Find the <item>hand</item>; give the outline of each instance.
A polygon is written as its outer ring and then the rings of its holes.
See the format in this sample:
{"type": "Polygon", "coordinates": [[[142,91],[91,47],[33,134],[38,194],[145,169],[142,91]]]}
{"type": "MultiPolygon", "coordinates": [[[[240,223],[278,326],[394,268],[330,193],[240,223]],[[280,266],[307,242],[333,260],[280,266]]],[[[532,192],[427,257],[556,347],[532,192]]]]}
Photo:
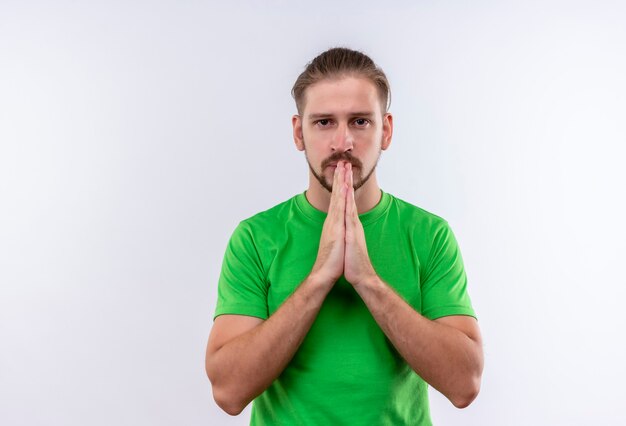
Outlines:
{"type": "Polygon", "coordinates": [[[369,279],[376,277],[376,273],[372,265],[368,255],[363,226],[359,218],[355,200],[353,184],[353,177],[351,164],[347,164],[347,188],[345,214],[345,250],[343,272],[346,280],[355,287],[369,279]]]}
{"type": "Polygon", "coordinates": [[[331,196],[328,214],[324,223],[323,227],[316,261],[312,269],[311,274],[316,276],[329,285],[333,285],[343,274],[344,264],[345,240],[345,218],[347,187],[346,180],[346,167],[344,162],[339,162],[336,167],[333,180],[333,190],[331,196]]]}

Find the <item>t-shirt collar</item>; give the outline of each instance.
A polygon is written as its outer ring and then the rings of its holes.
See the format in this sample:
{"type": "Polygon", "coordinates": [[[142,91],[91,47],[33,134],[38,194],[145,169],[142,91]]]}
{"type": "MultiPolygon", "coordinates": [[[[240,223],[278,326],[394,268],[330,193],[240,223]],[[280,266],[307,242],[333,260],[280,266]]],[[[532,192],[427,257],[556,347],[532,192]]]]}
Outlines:
{"type": "MultiPolygon", "coordinates": [[[[358,215],[362,224],[364,225],[371,223],[381,217],[389,207],[391,200],[391,196],[387,193],[381,190],[381,197],[378,203],[373,208],[366,212],[358,215]]],[[[327,216],[327,213],[319,210],[312,205],[310,203],[306,197],[306,190],[296,196],[295,199],[297,205],[300,211],[308,218],[316,222],[323,223],[327,216]]]]}

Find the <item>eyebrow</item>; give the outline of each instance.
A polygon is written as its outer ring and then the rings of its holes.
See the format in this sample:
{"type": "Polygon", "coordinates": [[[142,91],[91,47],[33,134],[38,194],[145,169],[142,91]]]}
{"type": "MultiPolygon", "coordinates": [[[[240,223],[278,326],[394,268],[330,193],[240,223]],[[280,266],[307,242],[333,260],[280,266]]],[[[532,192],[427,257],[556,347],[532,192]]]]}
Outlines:
{"type": "MultiPolygon", "coordinates": [[[[329,113],[312,113],[307,116],[308,119],[317,119],[331,117],[335,114],[329,113]]],[[[353,112],[348,114],[353,117],[357,116],[369,118],[374,116],[374,112],[353,112]]]]}

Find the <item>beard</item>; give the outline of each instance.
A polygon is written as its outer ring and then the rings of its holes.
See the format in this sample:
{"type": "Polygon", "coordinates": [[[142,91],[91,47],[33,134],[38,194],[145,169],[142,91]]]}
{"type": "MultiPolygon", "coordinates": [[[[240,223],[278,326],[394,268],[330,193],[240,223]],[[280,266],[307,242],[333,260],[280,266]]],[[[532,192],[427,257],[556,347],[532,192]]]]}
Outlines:
{"type": "Polygon", "coordinates": [[[305,150],[305,156],[311,172],[323,188],[332,193],[332,180],[330,183],[324,175],[324,171],[330,164],[344,161],[352,165],[353,175],[353,187],[355,191],[364,185],[372,175],[375,170],[382,151],[379,148],[378,156],[375,163],[370,170],[364,174],[363,165],[361,161],[349,152],[337,152],[322,161],[321,166],[321,173],[317,172],[310,162],[305,150]]]}

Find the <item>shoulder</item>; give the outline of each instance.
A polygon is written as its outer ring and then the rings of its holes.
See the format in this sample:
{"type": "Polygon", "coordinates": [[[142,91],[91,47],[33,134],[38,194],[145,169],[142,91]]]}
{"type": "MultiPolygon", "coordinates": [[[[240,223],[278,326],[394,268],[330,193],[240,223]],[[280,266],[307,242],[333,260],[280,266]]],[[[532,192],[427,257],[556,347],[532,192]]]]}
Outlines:
{"type": "Polygon", "coordinates": [[[294,213],[294,209],[297,209],[296,198],[300,195],[296,195],[268,209],[255,214],[241,221],[238,226],[236,231],[254,234],[261,232],[271,232],[278,226],[283,226],[294,213]]]}
{"type": "Polygon", "coordinates": [[[450,227],[446,219],[423,208],[399,198],[389,193],[391,199],[390,206],[390,214],[394,215],[399,221],[415,231],[422,232],[427,231],[436,232],[450,227]]]}

